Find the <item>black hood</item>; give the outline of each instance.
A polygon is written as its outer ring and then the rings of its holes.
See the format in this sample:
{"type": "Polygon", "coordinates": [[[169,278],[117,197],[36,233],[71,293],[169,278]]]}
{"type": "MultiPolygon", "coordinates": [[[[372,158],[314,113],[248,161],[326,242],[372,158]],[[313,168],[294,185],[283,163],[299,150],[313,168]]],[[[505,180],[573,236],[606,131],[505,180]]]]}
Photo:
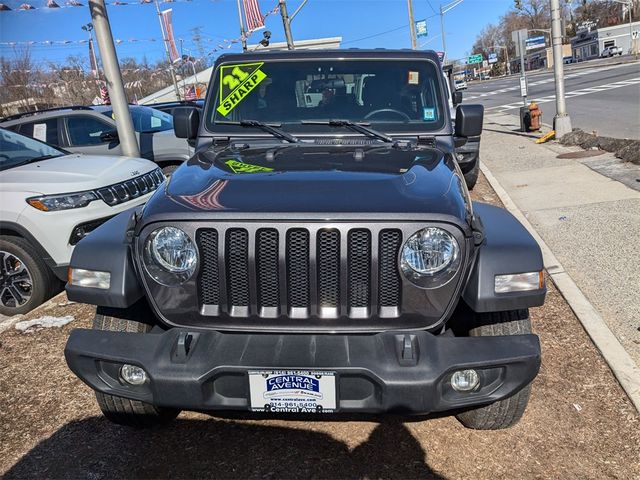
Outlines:
{"type": "Polygon", "coordinates": [[[165,188],[157,191],[145,206],[145,217],[174,215],[179,217],[212,212],[288,213],[292,212],[327,213],[329,219],[331,213],[424,213],[453,216],[464,222],[466,218],[466,193],[452,157],[435,148],[417,147],[402,149],[378,142],[360,146],[301,144],[280,144],[266,143],[261,145],[219,148],[202,151],[175,171],[165,188]]]}

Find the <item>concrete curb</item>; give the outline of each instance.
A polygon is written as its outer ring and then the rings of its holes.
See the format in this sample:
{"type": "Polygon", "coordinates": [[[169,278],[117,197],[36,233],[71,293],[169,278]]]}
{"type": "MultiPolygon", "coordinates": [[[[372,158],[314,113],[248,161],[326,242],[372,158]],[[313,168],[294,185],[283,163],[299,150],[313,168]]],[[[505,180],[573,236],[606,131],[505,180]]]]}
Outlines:
{"type": "Polygon", "coordinates": [[[26,314],[15,315],[4,320],[0,321],[0,334],[12,328],[15,324],[24,319],[27,315],[31,315],[47,308],[60,301],[66,292],[64,290],[58,294],[47,301],[26,314]]]}
{"type": "Polygon", "coordinates": [[[494,190],[505,206],[529,231],[541,247],[546,270],[600,352],[638,412],[640,413],[640,369],[609,328],[597,311],[584,295],[556,257],[498,181],[489,170],[486,165],[481,162],[481,170],[494,190]]]}

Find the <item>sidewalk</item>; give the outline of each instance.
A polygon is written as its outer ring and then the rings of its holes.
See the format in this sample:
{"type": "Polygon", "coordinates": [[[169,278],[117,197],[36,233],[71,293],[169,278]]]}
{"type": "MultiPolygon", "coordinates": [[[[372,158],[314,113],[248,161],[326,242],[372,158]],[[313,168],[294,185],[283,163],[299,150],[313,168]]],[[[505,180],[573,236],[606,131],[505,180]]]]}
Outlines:
{"type": "Polygon", "coordinates": [[[541,145],[533,144],[536,136],[518,132],[518,119],[512,115],[496,114],[486,116],[481,149],[481,159],[529,221],[582,292],[592,304],[637,365],[640,364],[640,203],[640,167],[629,164],[622,164],[609,154],[580,159],[557,159],[558,154],[582,151],[578,148],[561,146],[557,142],[541,145]]]}

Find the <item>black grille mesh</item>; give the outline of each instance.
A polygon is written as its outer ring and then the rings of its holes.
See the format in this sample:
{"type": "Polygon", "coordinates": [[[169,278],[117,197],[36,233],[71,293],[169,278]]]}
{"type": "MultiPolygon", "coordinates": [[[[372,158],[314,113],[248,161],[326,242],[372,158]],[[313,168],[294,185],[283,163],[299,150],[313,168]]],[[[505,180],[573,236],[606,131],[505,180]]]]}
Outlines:
{"type": "Polygon", "coordinates": [[[318,296],[319,300],[319,307],[337,307],[339,304],[340,280],[340,233],[336,230],[323,230],[318,232],[317,243],[318,296]]]}
{"type": "Polygon", "coordinates": [[[226,246],[226,265],[229,299],[230,304],[236,306],[249,306],[249,284],[248,261],[248,232],[243,229],[230,229],[227,231],[226,246]]]}
{"type": "Polygon", "coordinates": [[[258,302],[261,307],[279,307],[279,284],[278,261],[278,232],[274,229],[261,229],[257,231],[256,240],[256,268],[258,291],[258,302]]]}
{"type": "Polygon", "coordinates": [[[397,260],[402,238],[400,230],[389,230],[381,230],[379,237],[379,305],[383,307],[390,306],[400,306],[400,301],[401,281],[397,265],[397,260]]]}
{"type": "Polygon", "coordinates": [[[201,256],[201,273],[199,282],[200,294],[201,300],[203,304],[212,305],[218,305],[220,300],[219,295],[220,288],[219,280],[218,257],[218,235],[216,230],[198,230],[197,241],[201,256]]]}
{"type": "Polygon", "coordinates": [[[309,306],[309,231],[302,229],[292,229],[287,232],[287,278],[289,302],[289,307],[305,307],[309,306]]]}
{"type": "Polygon", "coordinates": [[[349,302],[349,306],[353,308],[362,307],[368,307],[370,302],[371,255],[371,240],[369,230],[359,229],[357,230],[351,230],[348,235],[348,260],[349,302]]]}
{"type": "MultiPolygon", "coordinates": [[[[315,242],[314,251],[310,252],[311,232],[303,228],[280,229],[276,228],[260,228],[251,234],[247,229],[234,227],[225,230],[199,229],[196,238],[201,253],[201,265],[198,283],[200,302],[204,305],[219,305],[224,313],[230,306],[249,307],[252,299],[256,304],[248,315],[260,314],[260,308],[276,308],[280,315],[287,315],[278,307],[311,309],[311,287],[316,288],[319,315],[329,314],[321,308],[338,308],[339,314],[350,315],[350,311],[340,310],[341,303],[348,308],[368,308],[377,301],[379,307],[400,307],[402,284],[397,261],[402,242],[402,232],[396,229],[384,229],[374,234],[378,236],[377,252],[373,251],[372,232],[369,228],[357,228],[343,232],[336,228],[314,230],[315,242]],[[346,285],[341,277],[341,258],[346,258],[346,285]],[[377,277],[377,299],[372,298],[372,280],[377,277]],[[224,259],[218,257],[220,242],[224,239],[224,259]],[[341,236],[346,234],[346,247],[343,253],[341,243],[341,236]],[[250,294],[250,288],[257,290],[255,299],[250,294]],[[377,255],[377,276],[373,271],[377,255]],[[255,244],[255,256],[249,249],[255,244]],[[316,279],[310,278],[311,272],[315,273],[316,279]]],[[[375,309],[368,314],[376,315],[375,309]]]]}

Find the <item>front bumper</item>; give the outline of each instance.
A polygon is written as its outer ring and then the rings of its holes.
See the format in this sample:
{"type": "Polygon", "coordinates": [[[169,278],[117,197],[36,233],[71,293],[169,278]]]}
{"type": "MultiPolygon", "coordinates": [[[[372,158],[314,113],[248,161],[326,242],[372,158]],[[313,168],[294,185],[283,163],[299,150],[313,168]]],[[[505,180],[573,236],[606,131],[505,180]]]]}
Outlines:
{"type": "Polygon", "coordinates": [[[250,410],[248,370],[320,370],[336,372],[337,413],[360,412],[367,413],[390,412],[417,414],[445,411],[489,403],[511,396],[534,380],[540,365],[540,347],[538,337],[534,335],[459,338],[433,335],[423,331],[344,335],[242,334],[174,328],[163,333],[132,333],[79,329],[73,330],[65,348],[65,356],[70,369],[93,389],[109,394],[151,403],[157,406],[194,410],[250,410]],[[477,391],[461,394],[450,387],[450,378],[455,370],[474,368],[480,373],[481,384],[477,391]],[[124,363],[136,365],[145,369],[151,381],[139,386],[129,386],[119,379],[119,368],[124,363]]]}

